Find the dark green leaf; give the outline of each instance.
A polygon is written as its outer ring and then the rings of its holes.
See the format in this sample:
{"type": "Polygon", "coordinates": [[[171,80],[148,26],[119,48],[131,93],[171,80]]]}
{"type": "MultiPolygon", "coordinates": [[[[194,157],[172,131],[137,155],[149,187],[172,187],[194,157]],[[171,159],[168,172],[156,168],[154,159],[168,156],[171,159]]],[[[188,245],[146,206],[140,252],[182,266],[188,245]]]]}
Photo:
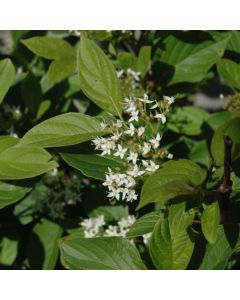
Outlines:
{"type": "Polygon", "coordinates": [[[82,238],[72,235],[62,239],[60,244],[61,254],[61,259],[62,263],[67,269],[76,270],[124,270],[136,270],[146,269],[135,246],[131,244],[128,240],[120,237],[110,237],[86,238],[82,238]]]}
{"type": "Polygon", "coordinates": [[[46,219],[41,219],[40,222],[35,225],[32,231],[28,247],[28,256],[29,262],[31,269],[36,269],[51,270],[55,268],[56,263],[58,255],[58,241],[61,236],[63,231],[61,227],[57,224],[53,222],[46,219]]]}
{"type": "Polygon", "coordinates": [[[100,107],[114,115],[121,116],[122,112],[122,102],[119,83],[115,70],[113,66],[107,57],[101,49],[92,41],[86,38],[82,37],[81,39],[80,46],[78,53],[78,69],[80,81],[80,85],[84,93],[94,102],[100,107]]]}
{"type": "Polygon", "coordinates": [[[204,180],[206,176],[206,172],[193,162],[189,160],[183,159],[178,159],[180,160],[169,161],[163,164],[161,169],[152,174],[145,182],[142,189],[141,195],[140,202],[137,208],[138,209],[150,203],[155,202],[165,202],[177,196],[182,195],[188,195],[197,193],[199,188],[201,184],[204,180]]]}
{"type": "Polygon", "coordinates": [[[44,173],[58,166],[55,161],[50,161],[51,157],[49,153],[43,149],[36,147],[22,147],[14,146],[0,153],[0,163],[1,167],[0,172],[0,180],[22,179],[34,177],[44,173]]]}
{"type": "Polygon", "coordinates": [[[185,212],[185,203],[179,203],[181,204],[174,205],[170,207],[169,216],[168,218],[161,218],[155,226],[150,242],[150,254],[154,264],[157,269],[172,270],[181,270],[186,268],[191,258],[192,252],[193,254],[194,245],[188,233],[187,229],[192,222],[193,222],[194,214],[193,212],[185,212]]]}
{"type": "Polygon", "coordinates": [[[73,56],[64,56],[57,59],[53,61],[50,65],[48,72],[48,76],[49,82],[50,84],[57,83],[61,81],[70,75],[75,71],[77,62],[76,61],[76,57],[72,55],[73,56]]]}
{"type": "Polygon", "coordinates": [[[216,201],[209,205],[204,209],[203,215],[202,213],[201,223],[202,231],[205,237],[209,243],[213,244],[215,243],[217,238],[219,225],[220,221],[220,211],[218,201],[216,201]]]}
{"type": "Polygon", "coordinates": [[[166,39],[166,43],[165,48],[161,56],[161,61],[165,63],[174,67],[174,73],[171,79],[170,83],[174,84],[182,82],[197,82],[202,80],[207,73],[210,68],[214,65],[223,54],[228,42],[229,36],[225,37],[218,41],[205,41],[201,43],[197,44],[187,43],[182,41],[174,36],[171,36],[166,39]]]}
{"type": "Polygon", "coordinates": [[[131,227],[129,231],[127,233],[126,237],[130,238],[134,237],[141,236],[147,233],[152,232],[155,225],[159,220],[161,216],[161,213],[159,212],[151,212],[149,213],[144,215],[138,219],[136,221],[131,227]]]}
{"type": "Polygon", "coordinates": [[[13,65],[10,59],[5,59],[0,61],[0,103],[2,102],[6,94],[13,83],[14,78],[15,74],[15,70],[13,65]]]}
{"type": "Polygon", "coordinates": [[[205,111],[199,108],[188,106],[183,107],[176,108],[176,110],[170,115],[168,123],[168,128],[175,132],[182,134],[190,135],[193,136],[198,135],[202,133],[202,131],[201,127],[205,120],[208,118],[209,114],[205,111]]]}
{"type": "Polygon", "coordinates": [[[0,209],[4,208],[4,207],[12,204],[16,202],[25,196],[31,189],[32,188],[29,188],[12,184],[0,181],[0,209]]]}
{"type": "Polygon", "coordinates": [[[226,82],[228,84],[232,87],[239,89],[240,89],[240,64],[235,63],[235,62],[228,59],[221,59],[217,64],[217,69],[220,75],[226,82]]]}
{"type": "Polygon", "coordinates": [[[21,145],[31,145],[43,147],[58,147],[72,145],[76,144],[90,140],[94,137],[102,135],[104,133],[100,126],[100,122],[96,118],[85,115],[78,113],[66,113],[52,118],[44,121],[33,128],[25,134],[19,143],[21,145]]]}
{"type": "Polygon", "coordinates": [[[80,154],[64,153],[60,153],[62,157],[68,164],[82,172],[86,176],[101,180],[105,180],[106,175],[104,174],[109,171],[108,170],[109,166],[112,169],[119,170],[123,169],[123,165],[122,165],[121,161],[113,157],[104,157],[100,155],[92,154],[80,154]]]}
{"type": "Polygon", "coordinates": [[[150,66],[151,56],[151,46],[144,46],[142,47],[141,48],[138,57],[136,67],[137,71],[139,71],[140,72],[142,77],[144,77],[148,71],[150,66]]]}
{"type": "Polygon", "coordinates": [[[240,152],[240,118],[235,118],[224,124],[217,129],[213,137],[211,144],[211,152],[216,164],[220,166],[222,166],[224,162],[224,136],[229,136],[231,137],[233,141],[233,145],[232,150],[233,159],[235,159],[239,156],[240,152]]]}
{"type": "Polygon", "coordinates": [[[42,37],[38,36],[40,37],[34,37],[27,39],[21,41],[28,49],[37,55],[38,55],[47,59],[58,59],[62,57],[63,56],[74,55],[75,51],[73,47],[67,42],[62,39],[50,37],[42,37]]]}

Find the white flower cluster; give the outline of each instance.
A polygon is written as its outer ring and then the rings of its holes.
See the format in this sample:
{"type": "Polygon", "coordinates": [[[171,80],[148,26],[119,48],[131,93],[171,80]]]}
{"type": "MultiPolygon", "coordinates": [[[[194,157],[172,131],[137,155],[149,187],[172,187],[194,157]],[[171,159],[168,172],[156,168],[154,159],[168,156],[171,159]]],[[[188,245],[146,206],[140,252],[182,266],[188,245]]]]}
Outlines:
{"type": "MultiPolygon", "coordinates": [[[[130,215],[124,218],[121,218],[117,223],[117,225],[109,225],[105,228],[104,229],[104,225],[106,225],[104,218],[104,215],[100,215],[95,218],[84,219],[80,224],[83,227],[84,231],[84,237],[87,238],[97,237],[101,236],[110,237],[118,236],[121,237],[125,237],[131,226],[135,223],[136,219],[134,215],[130,215]]],[[[143,235],[143,240],[144,244],[148,244],[149,239],[151,235],[151,233],[150,233],[143,235]]]]}
{"type": "Polygon", "coordinates": [[[108,125],[103,123],[102,127],[112,135],[105,137],[97,137],[92,141],[96,149],[101,151],[101,155],[110,155],[118,157],[122,160],[125,167],[123,173],[110,168],[106,174],[106,181],[102,184],[108,188],[108,196],[110,199],[123,200],[130,202],[137,199],[137,194],[135,189],[137,182],[143,176],[148,175],[156,171],[159,167],[162,160],[166,158],[171,159],[173,158],[172,154],[165,150],[160,150],[159,148],[162,137],[160,133],[161,125],[166,123],[166,116],[169,111],[169,107],[174,101],[174,97],[164,97],[162,101],[150,100],[145,93],[143,98],[130,97],[125,99],[124,104],[125,113],[130,117],[127,122],[118,120],[108,125]]]}
{"type": "Polygon", "coordinates": [[[126,71],[122,69],[118,71],[117,70],[117,74],[118,78],[126,77],[130,82],[131,87],[134,89],[137,89],[135,88],[139,87],[140,83],[140,77],[141,73],[140,72],[136,72],[129,68],[126,71]]]}

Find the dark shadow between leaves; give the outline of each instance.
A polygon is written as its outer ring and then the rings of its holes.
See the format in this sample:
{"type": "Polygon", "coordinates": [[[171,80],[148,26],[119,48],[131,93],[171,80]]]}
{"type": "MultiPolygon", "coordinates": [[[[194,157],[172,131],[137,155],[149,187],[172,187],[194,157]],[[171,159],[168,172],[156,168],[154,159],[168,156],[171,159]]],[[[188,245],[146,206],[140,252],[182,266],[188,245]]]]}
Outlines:
{"type": "Polygon", "coordinates": [[[28,255],[29,265],[31,270],[39,270],[43,269],[43,265],[45,256],[45,253],[44,248],[38,236],[33,232],[31,235],[29,242],[28,249],[28,255]]]}

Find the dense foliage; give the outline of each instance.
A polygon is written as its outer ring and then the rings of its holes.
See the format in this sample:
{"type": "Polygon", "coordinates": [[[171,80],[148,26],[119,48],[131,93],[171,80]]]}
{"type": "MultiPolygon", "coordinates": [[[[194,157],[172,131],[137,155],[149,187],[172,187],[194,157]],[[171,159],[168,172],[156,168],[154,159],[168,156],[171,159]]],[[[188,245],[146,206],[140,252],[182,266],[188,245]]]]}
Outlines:
{"type": "Polygon", "coordinates": [[[240,32],[235,31],[5,31],[0,31],[0,269],[209,269],[239,269],[240,235],[240,93],[240,32]]]}

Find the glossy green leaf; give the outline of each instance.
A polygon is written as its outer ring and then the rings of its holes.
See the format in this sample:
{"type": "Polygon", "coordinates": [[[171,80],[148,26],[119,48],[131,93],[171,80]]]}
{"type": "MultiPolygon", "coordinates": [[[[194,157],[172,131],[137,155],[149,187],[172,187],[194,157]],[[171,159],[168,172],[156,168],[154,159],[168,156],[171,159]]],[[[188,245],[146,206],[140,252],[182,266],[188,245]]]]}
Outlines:
{"type": "Polygon", "coordinates": [[[144,215],[138,219],[136,221],[130,228],[130,229],[127,233],[126,237],[129,238],[140,236],[141,236],[150,232],[152,232],[155,225],[159,220],[161,216],[161,212],[151,212],[144,215]]]}
{"type": "Polygon", "coordinates": [[[217,68],[218,72],[220,75],[225,81],[228,84],[232,87],[235,88],[240,89],[240,64],[235,63],[235,62],[228,59],[221,59],[217,64],[217,68]]]}
{"type": "Polygon", "coordinates": [[[59,115],[50,119],[46,120],[34,127],[25,134],[19,143],[19,145],[28,145],[44,147],[58,147],[72,145],[76,144],[90,140],[94,137],[102,135],[104,133],[101,128],[100,123],[96,118],[88,116],[83,114],[77,113],[67,113],[65,114],[59,115]]]}
{"type": "Polygon", "coordinates": [[[229,121],[233,118],[233,115],[228,111],[220,111],[222,112],[218,112],[210,114],[206,121],[206,122],[211,129],[215,131],[216,129],[225,123],[229,121]]]}
{"type": "Polygon", "coordinates": [[[18,250],[18,236],[16,230],[12,229],[6,229],[3,231],[2,229],[0,232],[0,265],[9,266],[11,266],[15,260],[17,256],[18,250]]]}
{"type": "Polygon", "coordinates": [[[219,225],[217,240],[214,244],[208,244],[206,247],[205,254],[199,269],[204,270],[224,270],[231,255],[237,250],[239,251],[239,224],[226,224],[224,225],[219,225]]]}
{"type": "Polygon", "coordinates": [[[210,244],[214,244],[216,241],[218,233],[218,230],[220,222],[220,211],[218,201],[216,201],[209,205],[204,209],[201,220],[201,225],[202,231],[206,239],[210,244]]]}
{"type": "Polygon", "coordinates": [[[82,238],[72,235],[64,238],[60,241],[61,261],[65,268],[73,270],[136,270],[146,269],[135,246],[128,240],[120,237],[112,237],[82,238]]]}
{"type": "Polygon", "coordinates": [[[110,168],[114,170],[119,170],[124,169],[122,164],[121,161],[116,158],[112,157],[105,157],[100,155],[92,154],[84,154],[60,153],[62,157],[68,164],[82,172],[86,176],[101,180],[105,180],[106,174],[104,173],[108,172],[108,168],[110,168]]]}
{"type": "Polygon", "coordinates": [[[28,247],[28,258],[31,269],[37,269],[50,270],[54,269],[57,261],[58,255],[58,241],[61,236],[63,231],[61,227],[57,224],[53,222],[46,219],[41,219],[39,223],[36,224],[33,228],[28,247]]]}
{"type": "Polygon", "coordinates": [[[0,136],[0,153],[9,148],[17,144],[19,140],[20,139],[10,136],[0,136]]]}
{"type": "Polygon", "coordinates": [[[197,44],[193,43],[187,43],[173,36],[171,36],[166,39],[165,48],[161,55],[160,61],[173,67],[174,67],[174,73],[171,79],[170,83],[174,84],[182,82],[197,82],[202,80],[209,70],[219,59],[222,56],[227,45],[228,39],[230,37],[225,37],[218,41],[205,41],[201,43],[197,44]]]}
{"type": "Polygon", "coordinates": [[[163,164],[161,169],[158,170],[149,177],[145,182],[142,189],[141,194],[140,200],[139,204],[137,208],[138,209],[150,203],[159,201],[163,203],[177,196],[194,194],[198,192],[198,189],[204,180],[206,176],[206,172],[193,162],[189,160],[183,159],[178,159],[180,160],[169,161],[163,164]]]}
{"type": "Polygon", "coordinates": [[[6,94],[13,83],[15,75],[15,70],[13,65],[10,59],[5,59],[0,61],[0,103],[2,102],[6,94]]]}
{"type": "Polygon", "coordinates": [[[211,143],[211,152],[215,162],[218,166],[222,166],[224,163],[224,136],[229,136],[232,138],[233,142],[232,153],[233,159],[235,159],[239,156],[240,152],[240,118],[235,118],[221,126],[216,130],[211,143]]]}
{"type": "Polygon", "coordinates": [[[53,168],[58,166],[56,162],[51,160],[51,156],[48,152],[43,149],[36,147],[22,147],[14,146],[0,153],[0,163],[1,167],[0,172],[0,180],[22,179],[34,177],[42,174],[52,169],[53,168]]]}
{"type": "Polygon", "coordinates": [[[127,70],[128,68],[133,69],[136,64],[137,60],[136,56],[131,53],[127,52],[119,52],[117,56],[117,58],[118,64],[121,69],[127,70]]]}
{"type": "Polygon", "coordinates": [[[31,189],[32,188],[25,187],[18,185],[16,185],[0,181],[0,209],[4,208],[4,207],[12,204],[16,202],[25,196],[31,189]]]}
{"type": "Polygon", "coordinates": [[[137,64],[136,65],[137,71],[139,71],[140,72],[142,77],[144,77],[148,71],[150,66],[151,56],[151,46],[145,46],[141,47],[137,60],[137,64]]]}
{"type": "Polygon", "coordinates": [[[44,37],[41,36],[37,37],[33,37],[28,39],[22,40],[21,41],[27,48],[35,54],[45,58],[48,59],[58,59],[64,56],[70,56],[74,55],[75,51],[74,49],[69,43],[62,39],[58,38],[48,37],[44,37]]]}
{"type": "Polygon", "coordinates": [[[170,116],[167,124],[168,128],[175,132],[192,136],[198,135],[202,133],[202,128],[201,128],[204,122],[209,116],[209,114],[205,111],[199,108],[194,107],[190,106],[186,106],[182,107],[176,108],[170,116]]]}
{"type": "Polygon", "coordinates": [[[42,92],[39,80],[31,73],[29,73],[23,81],[22,83],[21,90],[22,97],[26,106],[27,106],[30,112],[33,116],[35,116],[41,103],[42,99],[42,92]]]}
{"type": "Polygon", "coordinates": [[[155,226],[150,242],[150,254],[154,264],[157,269],[170,270],[182,270],[186,268],[191,258],[192,252],[193,254],[194,244],[189,235],[187,229],[193,221],[194,215],[192,212],[185,212],[185,204],[180,203],[170,207],[169,216],[168,218],[161,218],[155,226]]]}
{"type": "Polygon", "coordinates": [[[240,53],[240,32],[236,30],[231,30],[230,33],[231,33],[231,37],[230,38],[227,46],[227,50],[230,50],[234,52],[240,53]]]}
{"type": "Polygon", "coordinates": [[[78,68],[80,83],[81,88],[86,95],[101,108],[113,114],[114,115],[121,116],[122,112],[122,102],[119,83],[115,70],[112,64],[102,50],[92,41],[82,36],[78,53],[78,68]]]}
{"type": "Polygon", "coordinates": [[[48,71],[48,75],[49,83],[52,84],[58,83],[70,75],[75,71],[77,63],[76,61],[76,57],[73,55],[71,56],[67,55],[69,56],[64,56],[59,58],[55,60],[51,63],[48,71]]]}

